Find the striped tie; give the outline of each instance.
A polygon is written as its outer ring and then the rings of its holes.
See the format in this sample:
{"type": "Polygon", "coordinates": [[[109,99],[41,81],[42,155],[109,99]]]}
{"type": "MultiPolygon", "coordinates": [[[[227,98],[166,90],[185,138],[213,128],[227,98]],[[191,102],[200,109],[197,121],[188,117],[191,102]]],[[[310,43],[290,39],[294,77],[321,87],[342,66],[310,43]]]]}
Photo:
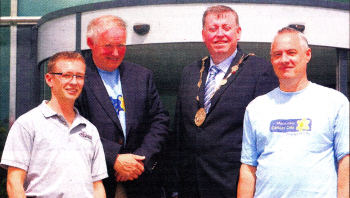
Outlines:
{"type": "Polygon", "coordinates": [[[219,74],[220,69],[217,66],[213,65],[210,69],[209,73],[209,77],[206,83],[205,88],[204,106],[205,111],[207,114],[211,105],[211,98],[215,92],[216,83],[215,81],[215,77],[218,72],[219,74]]]}

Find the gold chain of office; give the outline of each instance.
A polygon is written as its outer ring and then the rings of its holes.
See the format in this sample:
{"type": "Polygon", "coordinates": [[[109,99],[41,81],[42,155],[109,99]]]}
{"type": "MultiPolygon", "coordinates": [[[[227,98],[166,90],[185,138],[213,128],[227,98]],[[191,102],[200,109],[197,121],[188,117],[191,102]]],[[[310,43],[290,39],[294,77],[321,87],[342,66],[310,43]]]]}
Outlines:
{"type": "MultiPolygon", "coordinates": [[[[232,66],[231,71],[220,83],[220,84],[216,90],[215,90],[213,95],[211,97],[215,94],[217,90],[219,90],[221,86],[226,84],[228,79],[231,75],[236,73],[236,72],[239,68],[243,62],[245,60],[250,56],[256,56],[252,53],[247,54],[249,55],[245,55],[243,54],[239,61],[236,65],[232,66]]],[[[206,113],[203,106],[202,108],[201,106],[197,112],[194,119],[195,123],[198,127],[203,123],[206,117],[206,113]]],[[[202,80],[203,72],[205,68],[205,60],[208,59],[208,56],[207,56],[202,59],[202,67],[201,67],[199,80],[197,84],[197,94],[196,99],[198,102],[199,104],[199,90],[202,84],[202,80]]]]}

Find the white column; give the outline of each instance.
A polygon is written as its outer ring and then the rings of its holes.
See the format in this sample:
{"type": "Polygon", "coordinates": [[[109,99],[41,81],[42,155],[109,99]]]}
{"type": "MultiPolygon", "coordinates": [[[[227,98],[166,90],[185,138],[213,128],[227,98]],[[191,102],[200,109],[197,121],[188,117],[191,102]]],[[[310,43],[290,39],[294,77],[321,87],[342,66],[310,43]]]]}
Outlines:
{"type": "MultiPolygon", "coordinates": [[[[9,123],[10,127],[11,127],[16,117],[16,68],[17,60],[16,62],[17,56],[17,24],[11,24],[10,33],[10,80],[9,85],[10,83],[9,98],[9,123]]],[[[17,11],[18,1],[16,0],[11,0],[11,17],[16,17],[17,15],[17,11]]]]}

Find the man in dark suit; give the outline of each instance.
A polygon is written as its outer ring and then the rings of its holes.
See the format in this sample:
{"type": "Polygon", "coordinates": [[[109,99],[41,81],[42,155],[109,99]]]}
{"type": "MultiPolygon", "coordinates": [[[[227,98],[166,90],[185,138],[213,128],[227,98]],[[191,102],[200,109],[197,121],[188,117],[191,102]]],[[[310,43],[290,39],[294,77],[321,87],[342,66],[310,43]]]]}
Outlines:
{"type": "Polygon", "coordinates": [[[207,9],[203,16],[203,25],[202,36],[210,55],[186,67],[183,72],[179,89],[175,120],[175,128],[179,138],[179,164],[178,168],[179,174],[179,197],[236,197],[239,174],[244,112],[248,103],[256,97],[268,92],[278,86],[278,81],[269,62],[253,55],[243,52],[237,45],[241,35],[241,29],[236,12],[227,6],[214,6],[207,9]]]}
{"type": "Polygon", "coordinates": [[[116,192],[118,197],[160,197],[162,192],[157,173],[157,163],[167,137],[169,120],[168,115],[164,110],[154,83],[151,71],[140,66],[123,60],[126,49],[126,23],[118,17],[108,15],[93,19],[88,26],[87,43],[91,50],[91,54],[86,57],[86,82],[81,95],[76,102],[76,106],[82,115],[92,122],[98,129],[104,149],[109,173],[109,178],[103,181],[106,189],[107,197],[115,197],[116,192]]]}

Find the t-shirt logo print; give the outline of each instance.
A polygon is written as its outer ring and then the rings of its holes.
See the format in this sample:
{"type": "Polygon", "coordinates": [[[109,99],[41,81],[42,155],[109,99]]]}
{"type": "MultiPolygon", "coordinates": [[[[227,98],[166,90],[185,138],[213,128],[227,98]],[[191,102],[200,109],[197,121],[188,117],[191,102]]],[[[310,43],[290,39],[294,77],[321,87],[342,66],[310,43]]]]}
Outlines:
{"type": "Polygon", "coordinates": [[[87,134],[86,132],[83,132],[79,133],[80,136],[84,138],[86,138],[90,140],[92,140],[92,136],[87,134]]]}
{"type": "Polygon", "coordinates": [[[286,119],[272,120],[270,124],[270,132],[296,132],[311,131],[312,121],[311,119],[307,118],[304,118],[300,119],[286,119]]]}
{"type": "Polygon", "coordinates": [[[113,104],[114,108],[115,109],[117,114],[118,114],[118,116],[120,111],[124,111],[125,113],[125,107],[124,100],[122,95],[118,95],[116,100],[115,98],[114,100],[111,96],[110,98],[113,104]]]}
{"type": "Polygon", "coordinates": [[[305,131],[303,130],[307,131],[310,131],[310,129],[309,125],[311,121],[311,120],[304,118],[302,120],[298,120],[297,123],[298,125],[296,129],[300,132],[305,131]]]}

